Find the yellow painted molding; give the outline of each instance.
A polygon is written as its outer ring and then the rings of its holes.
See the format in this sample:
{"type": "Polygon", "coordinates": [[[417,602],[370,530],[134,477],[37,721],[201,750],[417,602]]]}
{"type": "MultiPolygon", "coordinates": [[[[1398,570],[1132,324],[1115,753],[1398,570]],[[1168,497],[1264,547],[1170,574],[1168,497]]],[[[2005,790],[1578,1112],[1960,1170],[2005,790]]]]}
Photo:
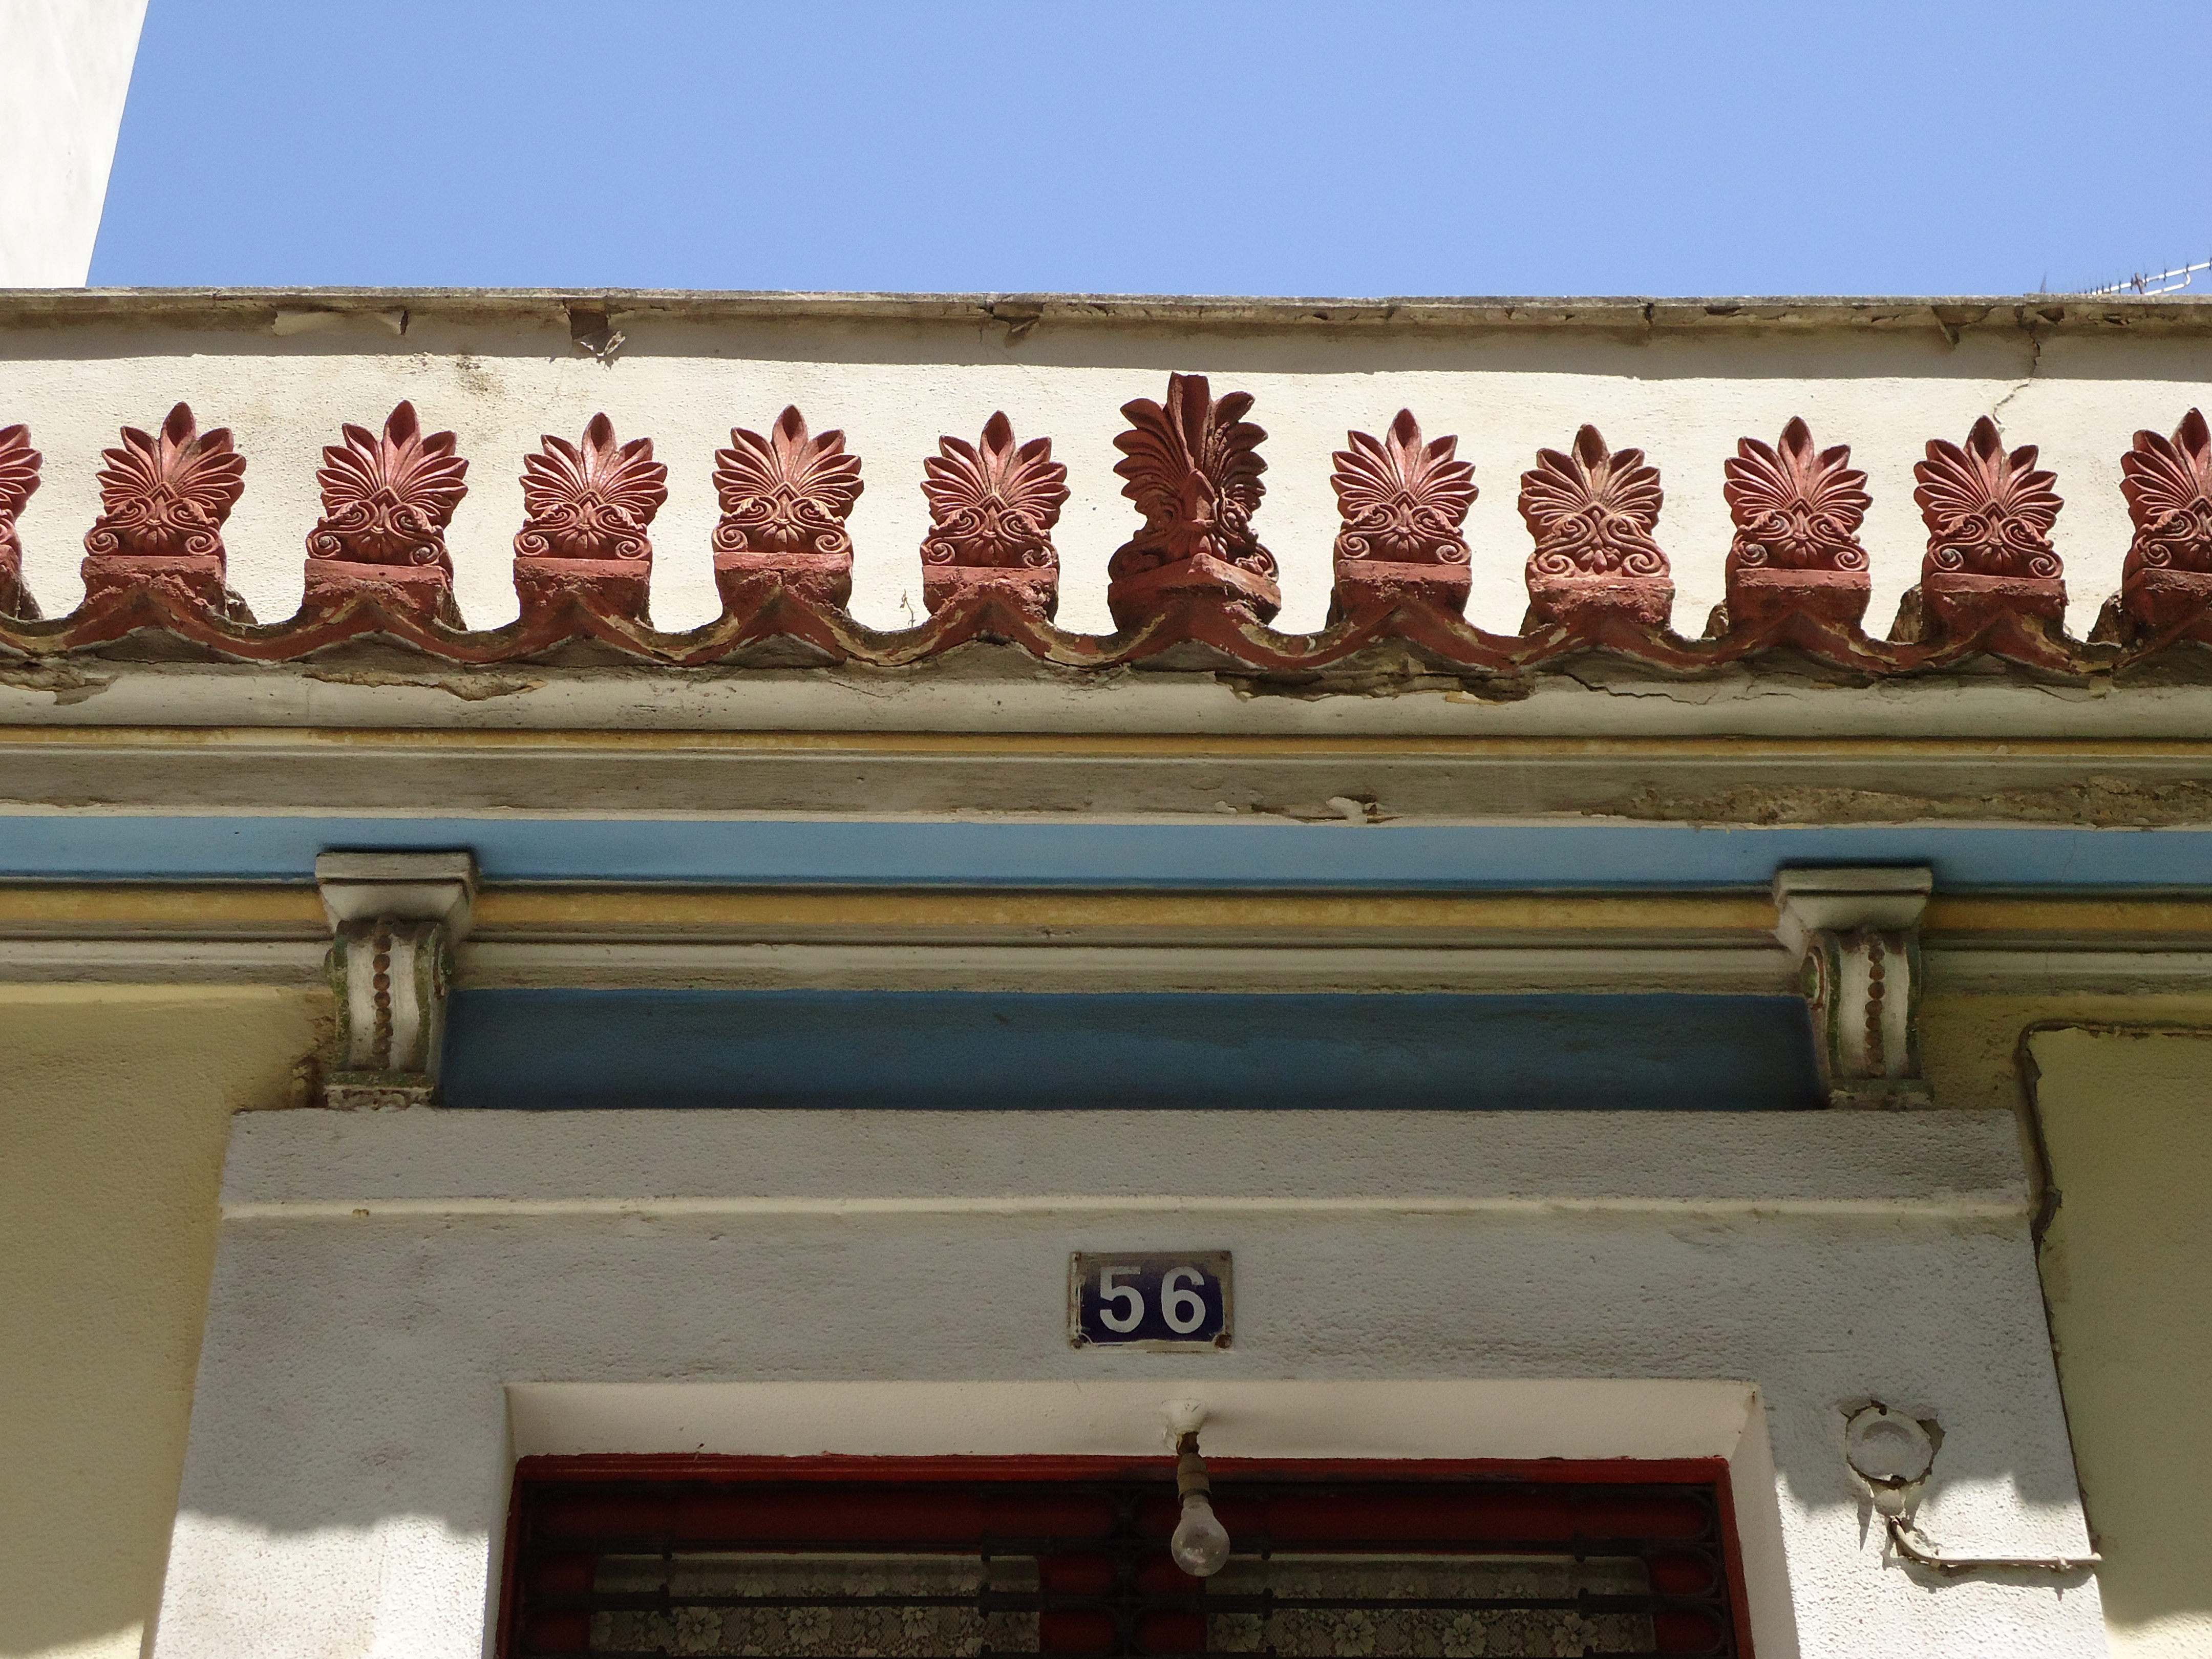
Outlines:
{"type": "MultiPolygon", "coordinates": [[[[1611,891],[1480,892],[702,886],[520,884],[488,885],[477,895],[474,925],[480,936],[550,931],[744,932],[781,927],[963,930],[1139,931],[1160,934],[1290,933],[1768,936],[1776,919],[1771,899],[1759,891],[1623,892],[1611,891]]],[[[205,932],[321,935],[328,927],[319,894],[307,883],[0,883],[0,934],[205,932]]],[[[1936,896],[1929,905],[1923,935],[1932,946],[2039,937],[2096,941],[2110,948],[2158,948],[2212,937],[2212,896],[1936,896]]]]}
{"type": "Polygon", "coordinates": [[[2154,940],[2161,937],[2212,936],[2212,899],[2187,896],[1954,896],[1931,897],[1923,924],[1924,939],[1973,935],[2047,934],[2154,940]]]}
{"type": "Polygon", "coordinates": [[[613,889],[532,885],[484,889],[477,898],[475,927],[482,933],[536,928],[636,926],[716,929],[760,926],[1131,929],[1175,931],[1240,930],[1712,932],[1765,933],[1773,927],[1774,908],[1763,894],[1480,894],[969,890],[613,889]]]}
{"type": "Polygon", "coordinates": [[[152,883],[58,884],[27,883],[0,884],[0,930],[122,927],[155,930],[164,927],[329,930],[319,892],[313,885],[239,883],[177,884],[152,883]]]}

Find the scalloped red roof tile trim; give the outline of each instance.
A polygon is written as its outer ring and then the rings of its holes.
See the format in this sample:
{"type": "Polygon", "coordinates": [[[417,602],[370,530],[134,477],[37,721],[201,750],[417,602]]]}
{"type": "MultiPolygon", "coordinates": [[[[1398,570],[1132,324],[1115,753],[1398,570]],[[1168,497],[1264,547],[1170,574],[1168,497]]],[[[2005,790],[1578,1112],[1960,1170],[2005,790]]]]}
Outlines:
{"type": "Polygon", "coordinates": [[[1914,476],[1929,541],[1920,578],[1886,641],[1863,632],[1869,560],[1856,535],[1871,496],[1845,446],[1820,449],[1800,418],[1772,445],[1747,436],[1723,465],[1734,534],[1726,561],[1727,600],[1699,641],[1668,630],[1672,578],[1657,539],[1661,480],[1638,449],[1611,450],[1593,426],[1521,476],[1520,513],[1536,546],[1527,564],[1530,611],[1518,635],[1493,635],[1464,621],[1474,466],[1401,410],[1383,438],[1351,432],[1332,479],[1341,510],[1330,623],[1313,635],[1275,632],[1276,567],[1253,526],[1265,465],[1249,393],[1214,397],[1205,377],[1174,374],[1163,402],[1132,401],[1116,471],[1144,522],[1109,566],[1115,635],[1076,635],[1052,625],[1060,568],[1050,536],[1068,492],[1048,438],[1018,441],[1002,411],[974,444],[947,435],[922,466],[933,527],[922,550],[928,620],[904,631],[872,630],[848,614],[854,548],[845,523],[862,488],[860,459],[787,407],[766,434],[737,427],[714,472],[721,509],[712,554],[724,615],[686,633],[661,633],[648,623],[649,526],[668,493],[649,438],[620,441],[602,414],[575,443],[548,434],[523,466],[526,520],[514,544],[520,618],[501,629],[469,631],[455,611],[444,533],[466,486],[452,433],[424,434],[411,404],[400,403],[379,434],[349,424],[318,473],[325,513],[308,537],[308,598],[289,621],[258,625],[228,586],[222,527],[244,488],[245,463],[225,428],[204,432],[179,403],[156,434],[127,428],[100,476],[103,509],[86,540],[87,600],[67,617],[43,621],[22,582],[15,519],[39,483],[40,458],[23,425],[0,428],[0,652],[35,659],[111,647],[137,634],[164,634],[222,661],[286,662],[373,637],[459,665],[531,661],[580,641],[605,647],[600,659],[669,668],[817,662],[908,667],[972,640],[1002,641],[1060,667],[1102,668],[1174,655],[1176,665],[1297,678],[1382,650],[1409,672],[1510,678],[1594,650],[1689,674],[1785,649],[1844,672],[1883,677],[1939,669],[1979,653],[2060,676],[2100,673],[2187,640],[2212,644],[2212,428],[2192,409],[2171,437],[2140,431],[2121,465],[2134,532],[2121,585],[2088,641],[2063,633],[2063,575],[2048,536],[2063,502],[2032,445],[2008,450],[1993,420],[1978,421],[1964,445],[1931,440],[1914,476]]]}

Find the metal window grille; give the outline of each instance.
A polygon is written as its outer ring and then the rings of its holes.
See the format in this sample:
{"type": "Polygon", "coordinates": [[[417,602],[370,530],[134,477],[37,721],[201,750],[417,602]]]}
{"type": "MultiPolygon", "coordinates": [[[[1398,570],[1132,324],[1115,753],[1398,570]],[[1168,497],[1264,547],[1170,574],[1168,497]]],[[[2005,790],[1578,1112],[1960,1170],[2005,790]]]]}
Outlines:
{"type": "Polygon", "coordinates": [[[877,1656],[877,1659],[981,1659],[985,1655],[1346,1654],[1369,1659],[1456,1655],[1742,1654],[1724,1476],[1680,1480],[1560,1479],[1398,1464],[1302,1473],[1296,1465],[1214,1465],[1213,1505],[1235,1541],[1231,1564],[1211,1581],[1185,1577],[1166,1554],[1178,1512],[1168,1459],[1149,1467],[1035,1459],[1035,1473],[1013,1473],[1006,1459],[963,1479],[935,1460],[847,1465],[809,1478],[708,1459],[678,1474],[657,1459],[527,1459],[517,1472],[501,1622],[501,1659],[642,1659],[676,1655],[877,1656]]]}

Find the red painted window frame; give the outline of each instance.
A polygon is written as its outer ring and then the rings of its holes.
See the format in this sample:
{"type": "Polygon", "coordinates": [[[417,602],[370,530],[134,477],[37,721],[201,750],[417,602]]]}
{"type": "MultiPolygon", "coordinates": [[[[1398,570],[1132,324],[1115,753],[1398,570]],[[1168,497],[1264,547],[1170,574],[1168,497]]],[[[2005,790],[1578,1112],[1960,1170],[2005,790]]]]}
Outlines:
{"type": "MultiPolygon", "coordinates": [[[[499,1567],[501,1577],[494,1659],[508,1659],[520,1589],[518,1571],[523,1486],[532,1481],[632,1481],[796,1482],[1113,1480],[1159,1475],[1165,1458],[1040,1455],[872,1456],[843,1455],[772,1456],[696,1454],[532,1455],[518,1459],[513,1473],[499,1567]]],[[[1726,1458],[1576,1460],[1327,1459],[1207,1457],[1208,1468],[1225,1480],[1241,1476],[1310,1480],[1425,1480],[1484,1476],[1531,1483],[1705,1486],[1714,1492],[1736,1647],[1740,1659],[1755,1659],[1738,1521],[1726,1458]]]]}

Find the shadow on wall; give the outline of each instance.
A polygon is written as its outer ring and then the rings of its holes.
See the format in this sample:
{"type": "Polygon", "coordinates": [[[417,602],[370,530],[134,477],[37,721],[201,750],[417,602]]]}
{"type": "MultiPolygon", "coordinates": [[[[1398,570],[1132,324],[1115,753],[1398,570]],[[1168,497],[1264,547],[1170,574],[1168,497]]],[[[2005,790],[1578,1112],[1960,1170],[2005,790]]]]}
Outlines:
{"type": "Polygon", "coordinates": [[[1820,1105],[1806,1006],[1799,998],[1670,995],[1497,996],[475,991],[454,996],[443,1085],[449,1105],[498,1108],[722,1107],[1096,1108],[1357,1108],[1776,1110],[1820,1105]]]}

